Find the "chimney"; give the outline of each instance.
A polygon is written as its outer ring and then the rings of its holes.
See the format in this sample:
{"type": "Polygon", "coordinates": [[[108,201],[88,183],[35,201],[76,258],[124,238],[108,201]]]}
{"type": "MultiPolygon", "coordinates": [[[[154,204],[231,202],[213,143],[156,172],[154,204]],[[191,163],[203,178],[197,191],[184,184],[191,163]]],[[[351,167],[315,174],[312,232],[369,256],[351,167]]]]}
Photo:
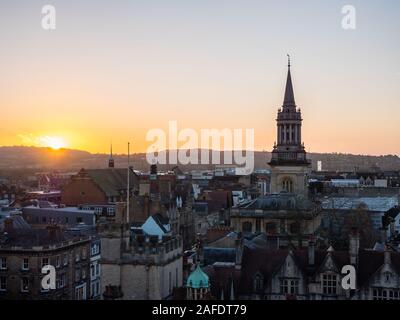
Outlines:
{"type": "Polygon", "coordinates": [[[309,266],[314,266],[315,264],[315,243],[314,236],[311,236],[309,241],[308,248],[308,262],[309,266]]]}
{"type": "Polygon", "coordinates": [[[146,193],[144,196],[144,202],[143,207],[144,215],[146,218],[147,219],[150,215],[150,202],[149,195],[146,193]]]}
{"type": "Polygon", "coordinates": [[[4,222],[4,231],[8,233],[12,232],[14,229],[13,223],[13,219],[11,218],[6,218],[4,222]]]}
{"type": "Polygon", "coordinates": [[[385,227],[381,227],[380,230],[380,238],[381,238],[380,240],[382,244],[386,244],[387,240],[387,228],[385,227]]]}
{"type": "Polygon", "coordinates": [[[385,245],[384,258],[384,264],[386,265],[390,265],[391,263],[391,253],[390,249],[386,246],[385,245]]]}
{"type": "Polygon", "coordinates": [[[237,235],[237,239],[235,241],[235,269],[240,270],[241,268],[242,259],[243,251],[243,239],[242,234],[240,231],[237,235]]]}
{"type": "Polygon", "coordinates": [[[350,233],[349,242],[349,247],[350,263],[353,265],[357,265],[358,263],[358,256],[360,245],[360,239],[358,230],[355,228],[353,228],[350,233]]]}

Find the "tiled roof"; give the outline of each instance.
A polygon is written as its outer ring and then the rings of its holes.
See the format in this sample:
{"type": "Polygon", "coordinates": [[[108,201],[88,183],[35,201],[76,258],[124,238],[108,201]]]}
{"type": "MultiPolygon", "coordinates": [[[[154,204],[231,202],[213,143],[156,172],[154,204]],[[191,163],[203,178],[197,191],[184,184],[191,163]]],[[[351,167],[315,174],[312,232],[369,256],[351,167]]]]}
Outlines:
{"type": "MultiPolygon", "coordinates": [[[[108,168],[106,169],[91,169],[85,170],[88,174],[93,180],[104,192],[108,196],[120,196],[120,190],[126,190],[127,186],[127,169],[119,168],[108,168]]],[[[132,170],[130,173],[130,187],[133,188],[133,186],[138,184],[138,178],[136,174],[132,170]]]]}

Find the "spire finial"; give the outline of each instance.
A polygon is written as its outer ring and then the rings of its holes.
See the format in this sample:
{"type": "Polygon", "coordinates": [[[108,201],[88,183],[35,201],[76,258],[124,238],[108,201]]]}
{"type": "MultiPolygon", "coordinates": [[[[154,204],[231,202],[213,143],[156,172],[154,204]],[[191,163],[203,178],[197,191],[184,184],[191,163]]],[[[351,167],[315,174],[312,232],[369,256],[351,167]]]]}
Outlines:
{"type": "Polygon", "coordinates": [[[291,64],[290,55],[288,54],[287,53],[288,61],[288,67],[290,70],[291,64]]]}

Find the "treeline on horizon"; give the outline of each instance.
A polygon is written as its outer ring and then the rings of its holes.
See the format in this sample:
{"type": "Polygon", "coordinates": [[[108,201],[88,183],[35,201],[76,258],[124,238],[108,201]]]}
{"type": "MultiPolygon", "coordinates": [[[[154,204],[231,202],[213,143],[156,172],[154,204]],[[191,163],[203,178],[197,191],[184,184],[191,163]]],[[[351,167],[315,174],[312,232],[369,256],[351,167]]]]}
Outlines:
{"type": "MultiPolygon", "coordinates": [[[[77,170],[83,167],[86,168],[103,168],[107,166],[109,154],[91,154],[90,152],[70,149],[53,150],[49,148],[37,147],[13,146],[15,147],[0,147],[0,169],[4,170],[17,169],[48,170],[47,169],[62,171],[77,170]]],[[[327,171],[395,171],[400,170],[400,158],[396,155],[383,155],[379,156],[365,155],[359,155],[344,153],[309,153],[308,156],[312,162],[312,168],[316,170],[318,161],[322,161],[322,170],[327,171]]],[[[268,163],[272,154],[267,151],[254,151],[255,169],[269,169],[268,163]]],[[[130,157],[131,164],[136,170],[149,171],[149,166],[144,153],[133,153],[130,157]]],[[[199,169],[214,169],[215,165],[192,164],[187,165],[178,165],[183,171],[187,171],[199,169]]],[[[116,167],[127,167],[127,155],[116,154],[114,157],[116,167]]],[[[170,170],[177,165],[159,165],[160,170],[170,170]]],[[[224,151],[220,151],[222,160],[224,151]]]]}

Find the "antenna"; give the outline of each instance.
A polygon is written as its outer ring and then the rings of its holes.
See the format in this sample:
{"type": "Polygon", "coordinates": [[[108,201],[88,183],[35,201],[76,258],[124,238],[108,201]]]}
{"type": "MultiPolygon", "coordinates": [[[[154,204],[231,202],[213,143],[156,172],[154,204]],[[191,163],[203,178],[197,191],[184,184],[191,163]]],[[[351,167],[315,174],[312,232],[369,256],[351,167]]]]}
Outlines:
{"type": "Polygon", "coordinates": [[[129,223],[129,207],[130,189],[130,143],[128,142],[128,159],[127,178],[127,208],[126,223],[129,223]]]}
{"type": "Polygon", "coordinates": [[[287,54],[288,60],[288,68],[292,67],[291,66],[291,63],[290,56],[291,55],[287,54]]]}

